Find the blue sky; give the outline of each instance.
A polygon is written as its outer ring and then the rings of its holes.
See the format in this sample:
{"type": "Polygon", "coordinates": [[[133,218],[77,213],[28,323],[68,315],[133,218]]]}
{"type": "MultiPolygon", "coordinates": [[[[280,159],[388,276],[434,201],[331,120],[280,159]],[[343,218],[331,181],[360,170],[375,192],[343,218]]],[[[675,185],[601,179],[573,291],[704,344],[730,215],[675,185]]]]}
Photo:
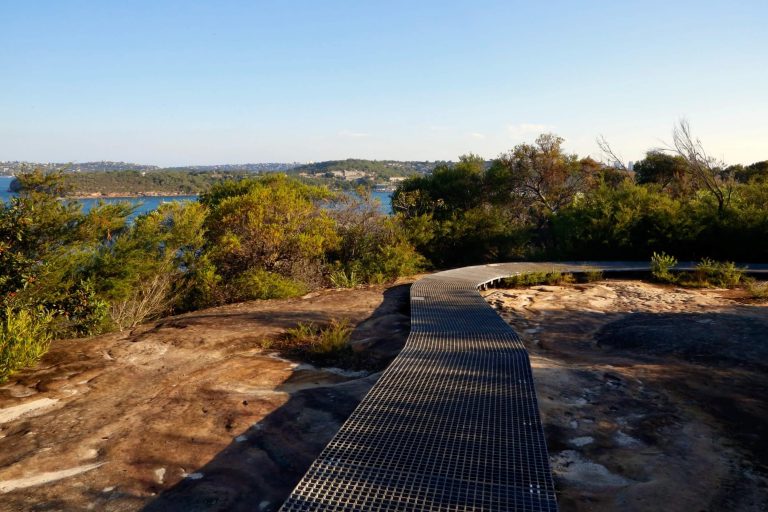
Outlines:
{"type": "Polygon", "coordinates": [[[322,160],[352,157],[384,159],[449,160],[471,151],[490,158],[547,130],[565,137],[567,150],[597,156],[596,137],[602,133],[627,160],[634,160],[669,138],[673,124],[684,115],[710,152],[732,163],[768,159],[768,3],[764,1],[463,1],[192,1],[0,1],[0,160],[61,161],[120,160],[163,165],[322,160]]]}

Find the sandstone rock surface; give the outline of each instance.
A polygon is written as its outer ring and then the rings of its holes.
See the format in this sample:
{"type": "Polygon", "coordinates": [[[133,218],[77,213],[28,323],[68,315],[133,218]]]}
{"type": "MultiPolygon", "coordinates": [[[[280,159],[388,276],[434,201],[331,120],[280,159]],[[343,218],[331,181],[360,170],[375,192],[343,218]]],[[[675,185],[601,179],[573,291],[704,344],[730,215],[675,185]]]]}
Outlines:
{"type": "Polygon", "coordinates": [[[688,290],[633,281],[608,280],[598,283],[569,286],[488,291],[485,297],[521,335],[529,350],[561,511],[684,511],[723,510],[756,511],[768,510],[768,366],[768,306],[744,303],[738,292],[725,290],[688,290]]]}
{"type": "Polygon", "coordinates": [[[0,387],[0,511],[141,510],[276,510],[309,465],[377,378],[380,370],[397,354],[409,331],[407,284],[390,288],[378,287],[322,292],[303,299],[243,303],[172,317],[125,332],[84,339],[59,341],[36,367],[16,375],[0,387]],[[303,364],[262,349],[262,341],[302,322],[324,322],[347,317],[356,328],[352,344],[364,346],[377,366],[370,371],[352,372],[303,364]]]}

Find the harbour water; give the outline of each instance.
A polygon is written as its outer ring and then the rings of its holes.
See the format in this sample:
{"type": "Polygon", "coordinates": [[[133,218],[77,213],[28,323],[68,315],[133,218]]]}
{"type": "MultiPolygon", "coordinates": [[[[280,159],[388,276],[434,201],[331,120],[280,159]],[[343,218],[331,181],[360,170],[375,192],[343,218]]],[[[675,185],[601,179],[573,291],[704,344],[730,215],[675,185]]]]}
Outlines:
{"type": "MultiPolygon", "coordinates": [[[[127,201],[137,206],[134,216],[140,215],[154,210],[164,203],[174,201],[185,201],[194,200],[198,197],[194,195],[187,196],[167,196],[108,198],[97,199],[95,198],[85,198],[76,200],[83,205],[83,210],[87,212],[100,201],[107,203],[111,203],[127,201]]],[[[5,203],[9,201],[14,195],[9,189],[10,184],[13,180],[13,176],[0,176],[0,202],[5,203]]],[[[380,201],[381,205],[381,210],[385,213],[391,213],[391,192],[381,191],[373,191],[372,195],[380,201]]]]}

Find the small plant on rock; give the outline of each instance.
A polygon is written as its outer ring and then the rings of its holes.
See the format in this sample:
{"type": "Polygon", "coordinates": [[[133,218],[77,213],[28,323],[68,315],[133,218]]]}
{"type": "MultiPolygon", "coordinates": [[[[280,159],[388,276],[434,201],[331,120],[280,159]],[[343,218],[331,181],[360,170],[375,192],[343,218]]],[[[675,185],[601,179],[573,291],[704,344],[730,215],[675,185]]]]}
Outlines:
{"type": "Polygon", "coordinates": [[[347,320],[337,320],[333,319],[330,324],[318,331],[315,341],[311,347],[311,351],[316,354],[334,354],[348,350],[350,348],[349,344],[352,328],[347,320]]]}
{"type": "Polygon", "coordinates": [[[746,290],[750,297],[756,299],[760,301],[764,301],[768,300],[768,281],[758,281],[753,278],[749,278],[744,280],[746,290]]]}
{"type": "Polygon", "coordinates": [[[590,283],[599,281],[603,280],[604,276],[603,272],[599,270],[587,270],[582,274],[582,278],[584,282],[590,283]]]}
{"type": "Polygon", "coordinates": [[[316,363],[326,364],[355,365],[354,356],[349,342],[353,328],[347,319],[338,320],[334,319],[324,326],[313,323],[299,323],[295,327],[287,329],[282,337],[261,343],[263,348],[273,348],[316,363]]]}
{"type": "Polygon", "coordinates": [[[353,288],[361,284],[361,280],[354,270],[347,271],[343,269],[339,269],[334,271],[330,274],[329,278],[334,287],[339,288],[353,288]]]}
{"type": "Polygon", "coordinates": [[[672,268],[678,264],[678,260],[674,257],[663,252],[659,253],[654,252],[651,259],[651,273],[654,279],[661,282],[672,283],[676,281],[675,277],[671,272],[672,268]]]}
{"type": "Polygon", "coordinates": [[[738,285],[742,281],[744,274],[743,270],[739,268],[732,262],[718,262],[705,257],[696,267],[695,276],[702,282],[710,286],[725,288],[732,288],[738,285]]]}

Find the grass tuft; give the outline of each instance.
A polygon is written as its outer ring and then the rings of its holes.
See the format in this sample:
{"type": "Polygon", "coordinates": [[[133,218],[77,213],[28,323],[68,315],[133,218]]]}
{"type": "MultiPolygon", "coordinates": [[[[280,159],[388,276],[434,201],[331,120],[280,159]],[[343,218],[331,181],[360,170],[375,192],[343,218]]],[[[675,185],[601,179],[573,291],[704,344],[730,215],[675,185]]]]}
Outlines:
{"type": "Polygon", "coordinates": [[[745,289],[750,296],[750,297],[756,299],[760,301],[768,301],[768,281],[758,281],[753,278],[744,279],[745,289]]]}
{"type": "Polygon", "coordinates": [[[330,275],[329,278],[334,287],[339,288],[353,288],[361,284],[362,281],[355,271],[351,270],[348,272],[342,269],[333,271],[330,275]]]}
{"type": "Polygon", "coordinates": [[[335,319],[324,325],[319,325],[311,322],[307,323],[299,323],[295,327],[287,329],[283,335],[276,339],[262,341],[262,347],[275,349],[298,358],[321,364],[338,364],[347,365],[354,362],[354,355],[349,342],[353,328],[347,319],[339,320],[335,319]]]}

